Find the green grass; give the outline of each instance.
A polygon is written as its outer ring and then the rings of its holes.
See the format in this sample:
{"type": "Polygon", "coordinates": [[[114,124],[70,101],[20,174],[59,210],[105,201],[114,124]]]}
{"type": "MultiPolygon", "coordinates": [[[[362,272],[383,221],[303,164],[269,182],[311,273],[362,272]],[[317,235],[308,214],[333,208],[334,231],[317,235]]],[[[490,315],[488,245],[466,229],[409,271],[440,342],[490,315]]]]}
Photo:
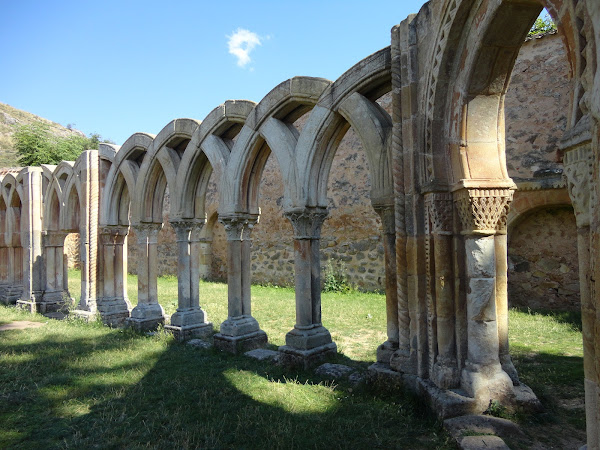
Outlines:
{"type": "MultiPolygon", "coordinates": [[[[31,320],[49,322],[42,328],[0,332],[0,448],[380,448],[454,448],[447,436],[416,399],[397,390],[377,390],[372,386],[353,387],[345,382],[332,383],[309,372],[293,371],[271,364],[209,350],[200,350],[178,343],[164,333],[148,336],[76,320],[56,321],[23,313],[11,307],[0,307],[0,324],[14,320],[31,320]]],[[[523,381],[534,388],[547,408],[545,415],[517,417],[527,433],[537,441],[552,443],[563,434],[584,436],[583,409],[568,409],[565,404],[583,397],[581,335],[577,316],[511,311],[511,343],[514,360],[523,381]]],[[[322,304],[324,324],[330,331],[340,350],[336,361],[364,368],[375,359],[375,347],[385,339],[385,301],[382,295],[352,293],[348,294],[324,294],[322,304]]],[[[253,313],[273,344],[280,345],[294,323],[294,293],[292,289],[255,286],[253,290],[253,313]]],[[[201,282],[201,304],[216,327],[226,318],[227,293],[225,284],[201,282]]],[[[176,278],[159,279],[159,298],[168,315],[176,309],[176,278]]],[[[70,291],[77,298],[79,272],[70,272],[70,291]]],[[[129,278],[129,295],[134,304],[137,283],[134,276],[129,278]]]]}

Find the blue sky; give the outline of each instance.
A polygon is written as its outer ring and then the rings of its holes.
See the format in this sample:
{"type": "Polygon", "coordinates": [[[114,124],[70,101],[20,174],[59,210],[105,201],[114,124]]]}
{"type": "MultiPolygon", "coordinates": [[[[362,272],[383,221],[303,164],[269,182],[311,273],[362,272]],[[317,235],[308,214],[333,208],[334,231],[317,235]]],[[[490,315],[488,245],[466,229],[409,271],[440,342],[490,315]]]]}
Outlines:
{"type": "Polygon", "coordinates": [[[358,61],[389,44],[391,27],[421,8],[423,0],[402,0],[373,2],[349,1],[174,1],[169,2],[141,1],[58,1],[0,0],[0,101],[65,125],[70,123],[87,134],[97,132],[121,145],[132,133],[140,131],[156,134],[172,119],[186,117],[202,120],[213,108],[229,99],[248,99],[258,102],[276,85],[292,76],[303,75],[335,79],[358,61]],[[233,36],[232,54],[228,42],[233,36]],[[253,45],[246,56],[243,51],[253,45]]]}

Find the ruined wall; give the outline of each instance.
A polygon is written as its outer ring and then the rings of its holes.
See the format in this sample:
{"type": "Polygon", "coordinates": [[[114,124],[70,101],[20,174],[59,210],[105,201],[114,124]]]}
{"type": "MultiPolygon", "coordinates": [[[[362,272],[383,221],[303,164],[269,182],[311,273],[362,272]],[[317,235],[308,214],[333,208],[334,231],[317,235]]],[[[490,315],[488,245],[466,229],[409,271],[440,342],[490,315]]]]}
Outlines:
{"type": "Polygon", "coordinates": [[[577,231],[573,209],[569,207],[538,209],[526,216],[515,228],[509,237],[508,253],[509,259],[509,281],[508,288],[509,298],[512,306],[522,306],[539,309],[567,309],[580,310],[578,266],[578,257],[576,249],[577,231]]]}
{"type": "Polygon", "coordinates": [[[568,76],[568,64],[562,40],[558,34],[548,34],[542,37],[530,39],[522,46],[512,73],[511,83],[505,99],[506,143],[507,166],[509,174],[512,178],[529,178],[551,173],[562,172],[562,154],[557,146],[565,130],[569,107],[570,83],[568,76]]]}

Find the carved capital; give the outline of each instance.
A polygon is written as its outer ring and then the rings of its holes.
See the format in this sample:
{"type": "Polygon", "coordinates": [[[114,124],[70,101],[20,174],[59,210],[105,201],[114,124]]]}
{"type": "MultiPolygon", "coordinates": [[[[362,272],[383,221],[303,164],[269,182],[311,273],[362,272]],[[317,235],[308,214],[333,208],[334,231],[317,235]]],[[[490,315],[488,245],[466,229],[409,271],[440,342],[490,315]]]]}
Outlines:
{"type": "Polygon", "coordinates": [[[307,239],[312,240],[320,238],[321,227],[329,212],[324,208],[306,208],[297,210],[287,211],[284,214],[286,218],[290,221],[294,229],[294,239],[307,239]]]}
{"type": "Polygon", "coordinates": [[[592,191],[591,183],[593,179],[593,153],[589,144],[585,144],[574,149],[565,152],[563,161],[564,165],[564,175],[566,179],[569,195],[572,201],[578,227],[589,226],[591,217],[590,210],[592,191]]]}
{"type": "Polygon", "coordinates": [[[109,225],[107,226],[101,226],[100,231],[101,241],[103,245],[123,245],[125,238],[129,232],[129,227],[125,226],[117,225],[109,225]]]}
{"type": "Polygon", "coordinates": [[[385,205],[380,206],[374,206],[375,212],[380,216],[382,223],[382,229],[384,234],[395,234],[395,209],[394,205],[385,205]]]}
{"type": "Polygon", "coordinates": [[[259,221],[259,216],[257,215],[249,215],[246,219],[246,223],[243,230],[243,240],[246,241],[252,240],[252,232],[254,227],[259,221]]]}
{"type": "Polygon", "coordinates": [[[244,215],[237,215],[235,216],[231,216],[219,217],[219,222],[223,224],[226,234],[228,241],[241,241],[244,228],[248,218],[244,215]]]}
{"type": "Polygon", "coordinates": [[[64,242],[66,237],[69,233],[62,231],[44,231],[43,234],[43,245],[46,247],[60,247],[64,246],[64,242]]]}
{"type": "Polygon", "coordinates": [[[434,234],[440,234],[449,235],[453,234],[453,198],[452,193],[444,192],[442,193],[428,193],[425,197],[425,204],[427,215],[431,223],[431,232],[434,234]]]}
{"type": "Polygon", "coordinates": [[[137,236],[137,240],[139,244],[156,244],[157,240],[158,234],[162,228],[163,224],[161,223],[145,223],[144,222],[133,225],[133,228],[137,236]]]}
{"type": "Polygon", "coordinates": [[[456,204],[461,222],[462,234],[470,234],[493,235],[497,233],[498,226],[499,222],[505,223],[509,205],[513,197],[513,189],[507,188],[500,188],[496,189],[490,188],[481,189],[473,188],[466,188],[454,192],[454,201],[456,204]]]}

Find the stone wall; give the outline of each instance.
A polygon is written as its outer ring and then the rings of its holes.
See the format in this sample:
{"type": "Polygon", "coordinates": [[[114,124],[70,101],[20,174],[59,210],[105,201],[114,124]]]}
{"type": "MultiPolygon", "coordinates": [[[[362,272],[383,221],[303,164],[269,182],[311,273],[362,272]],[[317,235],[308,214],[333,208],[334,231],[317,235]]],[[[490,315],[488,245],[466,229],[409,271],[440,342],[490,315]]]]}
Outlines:
{"type": "Polygon", "coordinates": [[[579,292],[578,259],[576,248],[577,232],[573,209],[568,207],[559,207],[533,211],[518,223],[509,237],[508,253],[509,261],[509,298],[513,306],[522,306],[539,309],[563,309],[580,310],[579,292]]]}

